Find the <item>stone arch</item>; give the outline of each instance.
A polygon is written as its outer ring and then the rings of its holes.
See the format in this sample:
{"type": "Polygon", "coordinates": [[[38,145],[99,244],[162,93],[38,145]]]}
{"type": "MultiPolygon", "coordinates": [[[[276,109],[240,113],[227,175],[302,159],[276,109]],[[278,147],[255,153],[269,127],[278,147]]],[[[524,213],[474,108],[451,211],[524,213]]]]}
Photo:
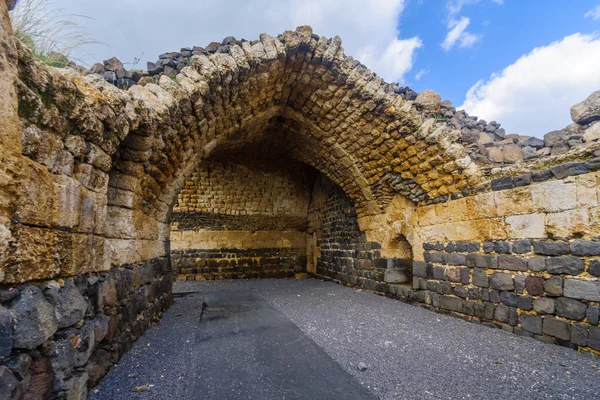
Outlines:
{"type": "MultiPolygon", "coordinates": [[[[129,91],[139,117],[114,153],[109,185],[108,214],[108,235],[117,249],[131,247],[124,240],[137,240],[136,248],[144,248],[153,240],[166,241],[168,236],[168,215],[183,182],[200,160],[220,149],[267,141],[287,149],[291,155],[322,172],[345,191],[356,205],[359,216],[379,215],[396,193],[400,193],[415,202],[424,202],[461,190],[477,171],[460,144],[452,143],[459,137],[445,124],[427,116],[431,115],[395,93],[394,89],[361,64],[344,55],[339,37],[328,39],[314,35],[309,27],[301,27],[276,37],[261,34],[260,41],[229,45],[228,52],[194,57],[191,66],[184,68],[174,81],[163,75],[158,83],[131,87],[129,91]]],[[[119,257],[115,264],[124,263],[119,257]]]]}

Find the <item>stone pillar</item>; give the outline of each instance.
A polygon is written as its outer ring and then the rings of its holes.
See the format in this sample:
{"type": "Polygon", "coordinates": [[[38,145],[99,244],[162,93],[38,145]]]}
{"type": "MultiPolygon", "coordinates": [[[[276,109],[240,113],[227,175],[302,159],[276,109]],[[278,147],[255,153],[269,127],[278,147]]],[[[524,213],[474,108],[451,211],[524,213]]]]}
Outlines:
{"type": "Polygon", "coordinates": [[[20,126],[17,111],[18,107],[16,86],[17,74],[17,51],[7,9],[14,7],[16,1],[0,1],[0,150],[0,281],[2,281],[4,274],[2,267],[6,249],[11,238],[9,209],[15,196],[15,187],[14,183],[15,177],[18,173],[19,158],[21,154],[20,126]]]}

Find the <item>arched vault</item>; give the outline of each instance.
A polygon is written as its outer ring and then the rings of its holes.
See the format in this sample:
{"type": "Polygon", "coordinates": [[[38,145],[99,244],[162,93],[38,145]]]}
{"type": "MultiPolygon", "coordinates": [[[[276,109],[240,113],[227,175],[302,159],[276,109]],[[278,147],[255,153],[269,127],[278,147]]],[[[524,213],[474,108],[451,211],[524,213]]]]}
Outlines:
{"type": "Polygon", "coordinates": [[[49,69],[34,58],[23,46],[19,46],[19,112],[24,130],[40,130],[58,137],[72,154],[77,146],[83,146],[80,157],[101,177],[97,195],[101,197],[104,189],[106,209],[95,229],[107,240],[112,266],[138,259],[147,259],[160,253],[153,244],[168,241],[170,212],[183,183],[201,161],[215,153],[257,144],[272,147],[319,170],[341,188],[353,202],[360,218],[381,215],[395,195],[402,195],[414,203],[423,203],[458,192],[476,182],[479,171],[458,141],[460,133],[437,119],[435,106],[430,109],[405,100],[388,84],[360,63],[344,55],[339,37],[329,39],[315,35],[310,27],[304,26],[275,37],[264,34],[256,41],[230,45],[227,52],[198,56],[173,79],[163,76],[156,83],[119,90],[93,74],[85,77],[68,70],[49,69]]]}

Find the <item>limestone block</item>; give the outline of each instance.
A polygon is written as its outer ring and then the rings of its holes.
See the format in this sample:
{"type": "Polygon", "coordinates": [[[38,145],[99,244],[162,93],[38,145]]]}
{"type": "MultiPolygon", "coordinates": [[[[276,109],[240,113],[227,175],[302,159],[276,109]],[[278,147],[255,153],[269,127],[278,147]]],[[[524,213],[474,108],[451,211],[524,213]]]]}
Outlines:
{"type": "Polygon", "coordinates": [[[116,206],[129,209],[133,209],[136,199],[136,194],[133,192],[121,189],[114,187],[108,187],[108,204],[112,206],[116,206]]]}
{"type": "Polygon", "coordinates": [[[419,207],[417,209],[419,225],[424,226],[433,225],[437,223],[436,206],[434,205],[419,207]]]}
{"type": "Polygon", "coordinates": [[[4,265],[5,278],[5,282],[10,283],[16,283],[30,280],[43,279],[47,279],[56,275],[60,271],[60,266],[57,262],[56,258],[57,248],[57,233],[53,230],[49,229],[17,225],[13,225],[13,241],[7,252],[4,265]]]}
{"type": "Polygon", "coordinates": [[[598,191],[599,187],[598,182],[598,173],[587,173],[589,174],[579,175],[574,178],[576,186],[576,193],[578,205],[580,207],[598,207],[598,191]]]}
{"type": "Polygon", "coordinates": [[[467,211],[467,215],[469,219],[478,219],[493,218],[498,216],[496,204],[495,199],[495,192],[487,192],[489,193],[484,193],[474,196],[470,196],[466,198],[467,211]]]}
{"type": "Polygon", "coordinates": [[[454,200],[443,203],[440,203],[435,206],[436,223],[441,223],[463,221],[467,215],[467,210],[466,199],[462,199],[454,200]]]}
{"type": "Polygon", "coordinates": [[[558,212],[576,208],[578,204],[577,199],[577,191],[575,183],[566,183],[563,181],[548,181],[531,186],[533,205],[536,211],[547,212],[558,212]]]}
{"type": "Polygon", "coordinates": [[[149,260],[154,258],[166,256],[166,251],[165,242],[156,240],[144,240],[114,239],[110,238],[105,240],[105,252],[107,269],[149,260]]]}
{"type": "Polygon", "coordinates": [[[600,139],[600,123],[596,122],[586,129],[583,133],[583,139],[585,142],[589,142],[596,141],[600,139]]]}
{"type": "Polygon", "coordinates": [[[415,104],[426,112],[430,112],[435,113],[439,111],[440,107],[441,100],[441,96],[435,92],[431,90],[425,90],[420,93],[415,100],[415,104]]]}
{"type": "Polygon", "coordinates": [[[159,222],[155,219],[146,215],[142,211],[128,209],[114,206],[108,206],[106,215],[105,232],[106,237],[112,238],[131,239],[136,238],[140,239],[153,240],[157,240],[159,230],[158,226],[159,222]]]}
{"type": "Polygon", "coordinates": [[[587,236],[592,234],[588,209],[582,208],[556,213],[550,213],[546,215],[545,226],[546,233],[554,237],[568,237],[587,236]]]}
{"type": "Polygon", "coordinates": [[[134,210],[111,206],[107,206],[107,214],[105,228],[105,236],[108,238],[134,238],[135,230],[133,222],[134,220],[134,210]]]}
{"type": "Polygon", "coordinates": [[[498,163],[502,163],[504,160],[504,156],[501,148],[496,147],[491,147],[487,149],[488,151],[488,158],[493,162],[498,163]]]}
{"type": "Polygon", "coordinates": [[[508,237],[517,239],[524,238],[545,238],[545,214],[527,214],[525,215],[515,215],[506,217],[506,221],[508,229],[508,237]]]}
{"type": "Polygon", "coordinates": [[[85,273],[105,270],[104,239],[103,237],[91,234],[81,234],[66,232],[61,232],[57,237],[57,257],[59,262],[61,274],[70,276],[85,273]]]}
{"type": "Polygon", "coordinates": [[[47,169],[31,161],[27,161],[22,164],[20,182],[16,202],[16,210],[22,223],[30,225],[51,227],[56,224],[56,220],[60,212],[57,208],[54,192],[55,181],[63,179],[69,179],[63,176],[57,177],[48,172],[47,169]]]}
{"type": "Polygon", "coordinates": [[[502,151],[503,158],[504,162],[511,163],[515,163],[523,161],[523,156],[521,146],[517,144],[511,144],[503,146],[502,151]]]}
{"type": "Polygon", "coordinates": [[[90,144],[90,149],[86,156],[86,162],[101,170],[105,172],[109,171],[112,165],[112,158],[101,149],[94,144],[90,144]]]}
{"type": "Polygon", "coordinates": [[[487,219],[475,220],[471,222],[472,227],[474,228],[478,235],[467,240],[477,241],[482,240],[503,239],[507,237],[507,227],[505,221],[501,218],[491,218],[487,219]]]}
{"type": "Polygon", "coordinates": [[[573,121],[579,124],[587,124],[595,121],[600,119],[600,91],[596,91],[583,101],[575,105],[571,109],[571,117],[573,121]]]}
{"type": "Polygon", "coordinates": [[[79,223],[77,226],[77,232],[93,233],[100,234],[104,232],[107,213],[107,196],[103,193],[97,193],[81,187],[81,199],[79,209],[79,223]]]}
{"type": "Polygon", "coordinates": [[[497,216],[503,216],[519,214],[528,214],[534,212],[534,209],[531,191],[530,187],[521,187],[512,189],[493,192],[497,210],[497,216]]]}
{"type": "Polygon", "coordinates": [[[52,225],[70,228],[74,228],[80,223],[80,214],[82,206],[81,193],[81,186],[75,179],[64,176],[56,176],[54,184],[54,192],[56,208],[55,218],[52,225]]]}
{"type": "Polygon", "coordinates": [[[80,136],[75,135],[71,135],[65,138],[64,143],[66,148],[74,157],[81,158],[85,155],[86,151],[86,144],[84,139],[80,136]]]}

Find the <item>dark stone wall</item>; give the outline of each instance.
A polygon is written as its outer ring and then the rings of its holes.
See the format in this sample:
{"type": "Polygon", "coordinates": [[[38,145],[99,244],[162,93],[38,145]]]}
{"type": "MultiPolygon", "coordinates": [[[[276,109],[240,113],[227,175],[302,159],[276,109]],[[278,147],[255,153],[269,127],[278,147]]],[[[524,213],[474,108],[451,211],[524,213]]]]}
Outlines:
{"type": "Polygon", "coordinates": [[[367,242],[365,234],[359,230],[356,210],[352,202],[342,190],[322,175],[315,184],[315,188],[314,199],[309,208],[309,233],[316,233],[318,253],[316,265],[316,275],[334,280],[344,284],[354,285],[381,292],[389,292],[389,284],[407,283],[411,281],[412,260],[397,258],[385,258],[380,255],[381,244],[374,242],[367,242]]]}
{"type": "Polygon", "coordinates": [[[303,272],[306,268],[306,249],[276,248],[267,248],[265,249],[227,249],[205,250],[197,249],[172,251],[171,255],[177,280],[210,280],[233,279],[276,278],[293,277],[296,272],[303,272]]]}
{"type": "Polygon", "coordinates": [[[600,349],[600,329],[598,325],[600,314],[600,283],[597,279],[600,274],[600,242],[575,239],[571,240],[529,240],[473,242],[429,243],[424,245],[426,262],[414,264],[414,289],[424,293],[424,301],[436,310],[460,315],[467,319],[547,342],[574,348],[600,349]]]}
{"type": "Polygon", "coordinates": [[[114,269],[109,272],[85,275],[69,279],[41,282],[14,287],[0,288],[0,399],[39,399],[46,398],[85,399],[89,388],[94,386],[148,328],[160,319],[161,314],[172,302],[172,278],[168,259],[164,257],[137,264],[114,269]]]}
{"type": "Polygon", "coordinates": [[[285,215],[235,215],[201,212],[174,212],[171,218],[171,222],[176,225],[176,230],[186,231],[199,229],[216,231],[227,230],[252,231],[282,231],[289,230],[306,231],[306,216],[301,217],[285,215]]]}

